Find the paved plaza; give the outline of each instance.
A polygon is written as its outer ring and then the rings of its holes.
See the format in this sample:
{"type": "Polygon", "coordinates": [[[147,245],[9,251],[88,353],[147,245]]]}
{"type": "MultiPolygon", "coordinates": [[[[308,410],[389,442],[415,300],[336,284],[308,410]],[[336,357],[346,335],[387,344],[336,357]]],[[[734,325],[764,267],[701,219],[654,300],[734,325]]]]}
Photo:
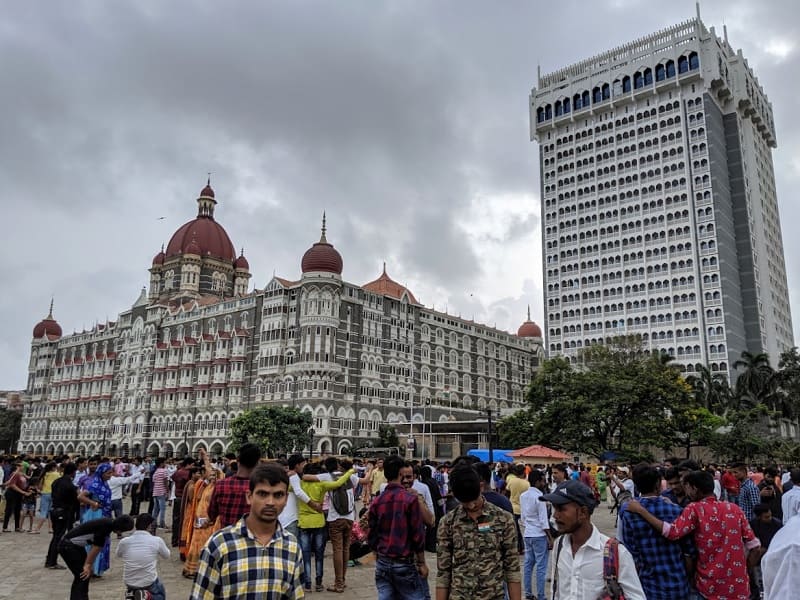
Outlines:
{"type": "MultiPolygon", "coordinates": [[[[72,575],[68,570],[49,570],[42,567],[50,539],[45,526],[41,535],[22,533],[0,533],[0,599],[9,598],[32,600],[60,600],[68,598],[72,575]]],[[[371,555],[361,559],[361,566],[347,569],[348,587],[344,594],[328,592],[313,592],[307,595],[315,600],[376,599],[374,580],[374,561],[371,555]]],[[[100,580],[93,580],[90,586],[90,596],[93,600],[122,599],[124,592],[121,562],[113,556],[118,540],[112,537],[112,551],[111,568],[100,580]]],[[[160,577],[166,588],[168,599],[188,599],[191,582],[181,576],[181,564],[176,549],[172,549],[172,559],[161,561],[159,568],[160,577]]],[[[606,534],[613,535],[614,519],[605,504],[595,510],[594,523],[606,534]]],[[[326,586],[333,583],[333,566],[328,543],[326,550],[324,581],[326,586]]],[[[429,582],[434,595],[436,566],[435,555],[428,554],[427,561],[430,569],[429,582]]],[[[169,546],[169,533],[161,533],[162,536],[169,546]]]]}

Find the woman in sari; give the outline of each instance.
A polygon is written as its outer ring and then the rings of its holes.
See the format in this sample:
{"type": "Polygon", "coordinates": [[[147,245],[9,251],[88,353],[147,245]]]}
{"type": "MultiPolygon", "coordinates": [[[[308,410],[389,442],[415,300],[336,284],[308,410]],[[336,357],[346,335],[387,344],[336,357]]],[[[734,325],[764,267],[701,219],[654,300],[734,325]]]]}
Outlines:
{"type": "Polygon", "coordinates": [[[198,468],[190,469],[192,475],[191,479],[186,485],[182,498],[181,514],[182,518],[179,541],[179,555],[181,561],[185,561],[193,534],[197,501],[203,488],[206,484],[203,471],[198,468]]]}
{"type": "MultiPolygon", "coordinates": [[[[81,523],[105,517],[112,518],[111,490],[107,482],[113,475],[113,468],[106,462],[97,467],[92,478],[86,484],[85,488],[78,493],[78,501],[88,507],[81,519],[81,523]]],[[[110,568],[110,538],[108,538],[105,545],[93,563],[93,574],[98,577],[110,568]]]]}
{"type": "Polygon", "coordinates": [[[199,559],[201,552],[211,535],[219,529],[219,519],[215,522],[210,522],[208,518],[208,509],[215,486],[216,481],[223,479],[225,475],[217,469],[212,469],[206,480],[197,483],[206,484],[195,490],[195,500],[193,526],[193,531],[182,573],[185,578],[194,578],[199,566],[199,559]]]}

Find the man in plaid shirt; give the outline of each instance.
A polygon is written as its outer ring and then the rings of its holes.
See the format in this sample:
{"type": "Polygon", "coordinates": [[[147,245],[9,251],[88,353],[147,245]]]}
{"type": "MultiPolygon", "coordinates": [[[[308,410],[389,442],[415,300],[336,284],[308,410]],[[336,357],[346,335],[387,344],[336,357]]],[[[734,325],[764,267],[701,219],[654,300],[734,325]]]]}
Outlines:
{"type": "Polygon", "coordinates": [[[301,550],[295,537],[283,529],[277,518],[287,503],[289,482],[287,473],[277,464],[257,466],[248,479],[247,501],[250,512],[234,525],[220,530],[211,536],[201,554],[198,569],[189,600],[296,600],[304,597],[302,581],[303,566],[301,550]]]}
{"type": "Polygon", "coordinates": [[[258,463],[261,457],[261,450],[250,442],[241,446],[238,456],[238,469],[235,474],[216,483],[209,505],[208,512],[209,521],[213,523],[219,515],[221,527],[226,527],[235,523],[249,512],[249,504],[247,498],[250,482],[251,473],[258,463]]]}
{"type": "MultiPolygon", "coordinates": [[[[689,582],[685,566],[686,562],[693,560],[697,552],[689,535],[677,543],[667,540],[641,517],[626,510],[620,510],[620,518],[625,546],[633,556],[644,592],[648,600],[670,600],[689,597],[689,582]]],[[[633,469],[633,481],[641,496],[638,500],[644,508],[663,522],[672,523],[682,512],[682,507],[671,502],[659,494],[661,486],[661,475],[657,468],[642,463],[633,469]]]]}
{"type": "Polygon", "coordinates": [[[428,570],[424,557],[425,537],[425,527],[418,497],[403,487],[400,482],[400,471],[407,463],[398,456],[389,456],[384,463],[384,471],[388,484],[383,492],[373,500],[369,508],[369,529],[368,538],[369,546],[377,555],[375,574],[378,600],[423,600],[430,596],[427,582],[428,570]]]}

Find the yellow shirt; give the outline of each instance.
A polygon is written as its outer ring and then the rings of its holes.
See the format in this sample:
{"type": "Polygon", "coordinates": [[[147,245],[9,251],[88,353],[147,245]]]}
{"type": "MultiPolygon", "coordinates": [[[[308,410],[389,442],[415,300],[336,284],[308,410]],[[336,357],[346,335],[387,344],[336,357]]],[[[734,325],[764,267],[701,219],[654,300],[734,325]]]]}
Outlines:
{"type": "Polygon", "coordinates": [[[49,472],[44,475],[43,479],[43,483],[41,492],[44,494],[52,494],[52,483],[62,475],[58,471],[54,470],[49,472]]]}
{"type": "Polygon", "coordinates": [[[529,482],[525,479],[516,476],[512,477],[510,475],[507,479],[507,488],[510,493],[510,499],[512,506],[513,512],[516,516],[521,514],[520,498],[521,494],[528,490],[530,486],[529,482]]]}
{"type": "Polygon", "coordinates": [[[379,493],[382,484],[387,482],[385,475],[383,470],[373,469],[371,476],[371,483],[370,488],[373,496],[379,493]]]}

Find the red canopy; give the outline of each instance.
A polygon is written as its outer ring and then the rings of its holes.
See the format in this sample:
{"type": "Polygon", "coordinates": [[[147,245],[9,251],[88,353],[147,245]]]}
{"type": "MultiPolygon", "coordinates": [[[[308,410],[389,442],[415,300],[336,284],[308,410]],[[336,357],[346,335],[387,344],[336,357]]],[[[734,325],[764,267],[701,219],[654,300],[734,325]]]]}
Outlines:
{"type": "Polygon", "coordinates": [[[570,458],[568,454],[540,445],[532,445],[528,447],[508,452],[509,455],[515,458],[539,458],[563,460],[570,458]]]}

